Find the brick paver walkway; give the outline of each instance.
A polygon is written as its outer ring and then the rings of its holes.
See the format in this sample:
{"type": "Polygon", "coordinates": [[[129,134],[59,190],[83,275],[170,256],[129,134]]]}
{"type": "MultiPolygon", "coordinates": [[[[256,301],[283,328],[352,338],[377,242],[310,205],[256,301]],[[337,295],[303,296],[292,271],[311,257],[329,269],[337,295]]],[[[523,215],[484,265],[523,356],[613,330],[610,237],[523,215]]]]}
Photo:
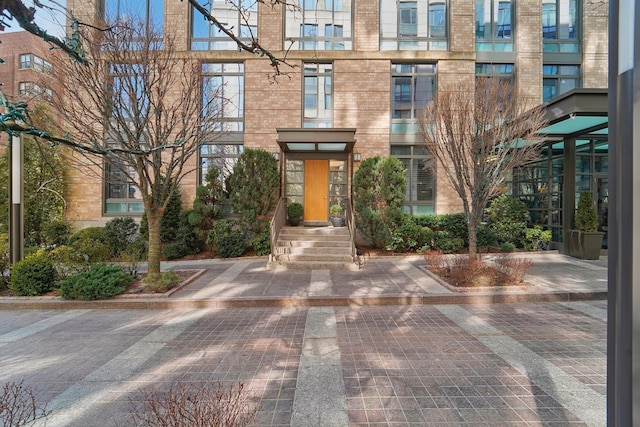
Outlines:
{"type": "Polygon", "coordinates": [[[346,425],[361,426],[397,425],[476,426],[605,425],[606,335],[606,301],[585,302],[472,305],[438,305],[367,307],[275,308],[147,310],[0,310],[0,382],[21,381],[37,389],[52,411],[46,426],[131,426],[130,405],[138,399],[140,390],[150,386],[162,389],[177,383],[222,381],[226,386],[243,382],[253,399],[260,404],[256,426],[346,425]]]}

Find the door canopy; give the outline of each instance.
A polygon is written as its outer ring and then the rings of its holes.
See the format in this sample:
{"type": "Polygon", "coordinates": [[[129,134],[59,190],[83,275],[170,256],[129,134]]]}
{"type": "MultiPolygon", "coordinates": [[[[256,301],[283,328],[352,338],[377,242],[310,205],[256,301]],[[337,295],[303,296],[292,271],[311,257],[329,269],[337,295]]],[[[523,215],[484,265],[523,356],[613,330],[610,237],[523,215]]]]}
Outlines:
{"type": "Polygon", "coordinates": [[[351,153],[356,142],[355,137],[356,130],[352,128],[329,128],[325,129],[319,128],[303,128],[299,129],[277,129],[278,135],[277,142],[283,152],[288,153],[351,153]]]}

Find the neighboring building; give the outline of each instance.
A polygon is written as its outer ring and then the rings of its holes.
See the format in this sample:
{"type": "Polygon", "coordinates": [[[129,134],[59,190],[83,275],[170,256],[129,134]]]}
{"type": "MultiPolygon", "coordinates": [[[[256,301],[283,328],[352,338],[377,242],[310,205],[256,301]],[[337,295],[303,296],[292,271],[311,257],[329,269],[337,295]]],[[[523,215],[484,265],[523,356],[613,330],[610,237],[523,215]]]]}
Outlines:
{"type": "MultiPolygon", "coordinates": [[[[53,69],[50,46],[39,37],[25,31],[9,33],[0,33],[0,57],[5,62],[0,65],[0,90],[9,102],[27,101],[31,103],[40,100],[45,102],[50,99],[55,88],[55,84],[50,77],[53,69]]],[[[6,135],[2,137],[2,141],[6,141],[6,135]]]]}
{"type": "MultiPolygon", "coordinates": [[[[327,221],[330,201],[351,196],[351,179],[360,159],[375,156],[395,156],[407,166],[406,212],[414,214],[460,212],[462,206],[454,192],[424,165],[428,158],[417,134],[418,115],[439,89],[473,82],[476,75],[501,77],[513,81],[517,94],[545,102],[573,88],[605,88],[607,84],[607,3],[600,0],[300,0],[300,11],[255,2],[241,2],[252,10],[246,22],[222,0],[210,1],[212,13],[245,39],[255,35],[263,46],[296,67],[276,84],[268,84],[272,69],[267,59],[241,52],[229,39],[192,10],[188,1],[135,1],[137,15],[175,31],[181,49],[200,60],[204,97],[208,88],[222,85],[233,106],[224,110],[229,132],[221,139],[203,147],[198,158],[198,173],[183,182],[183,197],[188,204],[209,167],[220,167],[227,174],[244,148],[261,148],[278,155],[283,173],[282,195],[305,205],[305,219],[327,221]]],[[[102,223],[114,216],[142,214],[135,190],[108,173],[103,182],[74,173],[69,189],[67,218],[82,226],[102,223]]],[[[124,14],[131,3],[114,0],[67,0],[67,6],[78,18],[124,14]]]]}

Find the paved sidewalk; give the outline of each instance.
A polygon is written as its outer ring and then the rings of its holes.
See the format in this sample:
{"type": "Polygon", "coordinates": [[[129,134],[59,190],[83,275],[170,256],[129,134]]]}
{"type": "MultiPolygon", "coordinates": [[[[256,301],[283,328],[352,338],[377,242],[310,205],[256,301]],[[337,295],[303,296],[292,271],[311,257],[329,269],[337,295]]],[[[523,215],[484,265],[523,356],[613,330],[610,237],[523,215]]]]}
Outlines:
{"type": "Polygon", "coordinates": [[[532,284],[519,289],[455,293],[425,274],[419,257],[370,259],[360,272],[310,271],[266,271],[264,259],[165,263],[164,268],[207,269],[196,281],[168,298],[112,300],[88,304],[55,300],[2,299],[0,305],[0,383],[21,382],[37,391],[38,399],[51,410],[46,427],[132,426],[131,407],[140,404],[142,389],[165,390],[176,384],[222,383],[226,388],[242,382],[251,401],[259,407],[256,426],[605,426],[606,420],[606,260],[583,262],[554,253],[533,254],[534,263],[526,279],[532,284]]]}
{"type": "Polygon", "coordinates": [[[503,302],[569,301],[606,299],[607,285],[607,258],[603,257],[597,261],[583,261],[551,251],[516,255],[531,259],[533,263],[525,278],[526,286],[454,290],[445,287],[426,271],[424,258],[420,256],[368,258],[360,271],[299,270],[267,270],[266,257],[169,262],[162,263],[162,269],[202,270],[195,280],[166,299],[139,295],[96,302],[66,301],[56,298],[0,298],[0,309],[39,308],[128,308],[283,307],[399,305],[487,303],[503,302]]]}

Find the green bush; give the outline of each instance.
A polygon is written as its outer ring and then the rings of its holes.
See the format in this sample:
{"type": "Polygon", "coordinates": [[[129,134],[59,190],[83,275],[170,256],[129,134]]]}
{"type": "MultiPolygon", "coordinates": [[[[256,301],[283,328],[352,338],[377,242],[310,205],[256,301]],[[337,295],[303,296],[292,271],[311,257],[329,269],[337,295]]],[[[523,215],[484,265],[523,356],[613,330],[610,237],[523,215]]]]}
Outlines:
{"type": "Polygon", "coordinates": [[[288,204],[287,209],[287,214],[289,218],[299,218],[303,216],[304,210],[303,205],[297,202],[293,202],[288,204]]]}
{"type": "Polygon", "coordinates": [[[577,210],[575,216],[575,225],[578,230],[584,232],[593,232],[597,231],[598,225],[598,216],[591,193],[588,191],[583,191],[580,195],[577,210]]]}
{"type": "Polygon", "coordinates": [[[75,231],[69,239],[69,244],[73,245],[76,241],[81,240],[90,240],[104,243],[107,244],[107,239],[106,232],[104,227],[90,227],[75,231]]]}
{"type": "Polygon", "coordinates": [[[393,232],[402,222],[402,213],[401,209],[405,199],[406,179],[406,171],[404,165],[399,159],[391,157],[371,157],[362,161],[353,179],[355,222],[357,228],[370,243],[372,247],[381,248],[389,246],[393,236],[393,232]]]}
{"type": "Polygon", "coordinates": [[[142,240],[138,240],[129,244],[125,249],[122,254],[122,258],[125,263],[127,273],[133,276],[136,276],[138,271],[140,262],[141,262],[147,259],[147,253],[148,251],[147,242],[142,240]]]}
{"type": "Polygon", "coordinates": [[[79,251],[76,247],[68,245],[61,245],[47,252],[48,258],[52,261],[57,273],[57,278],[60,280],[64,279],[70,276],[89,269],[91,265],[86,254],[79,251]]]}
{"type": "Polygon", "coordinates": [[[251,239],[249,243],[250,245],[256,253],[256,254],[260,256],[269,254],[271,250],[270,231],[268,230],[255,236],[251,239]]]}
{"type": "Polygon", "coordinates": [[[449,233],[445,231],[437,231],[434,236],[434,243],[435,249],[443,252],[444,253],[456,253],[460,251],[465,247],[465,243],[463,239],[459,237],[451,237],[449,233]]]}
{"type": "Polygon", "coordinates": [[[107,243],[98,240],[86,239],[77,239],[71,246],[80,254],[81,254],[85,261],[90,263],[103,262],[109,261],[112,258],[110,249],[107,243]]]}
{"type": "Polygon", "coordinates": [[[11,278],[9,288],[16,294],[22,296],[33,296],[42,294],[50,291],[55,288],[56,275],[56,271],[51,260],[49,260],[43,251],[39,251],[14,264],[11,268],[11,278]]]}
{"type": "Polygon", "coordinates": [[[60,292],[62,297],[66,299],[99,300],[112,297],[121,293],[126,289],[126,285],[132,280],[132,276],[124,272],[121,267],[115,265],[99,263],[92,266],[89,271],[83,272],[70,277],[60,282],[60,292]]]}
{"type": "Polygon", "coordinates": [[[487,211],[489,216],[488,223],[495,233],[496,237],[499,242],[508,242],[517,245],[521,243],[525,235],[525,231],[530,218],[527,206],[523,201],[507,195],[502,195],[492,201],[487,211]]]}
{"type": "Polygon", "coordinates": [[[277,162],[271,154],[261,149],[245,149],[238,159],[228,182],[228,188],[230,192],[231,207],[242,223],[246,225],[251,236],[264,232],[269,226],[269,216],[275,208],[278,198],[278,189],[280,185],[280,174],[277,162]]]}
{"type": "Polygon", "coordinates": [[[225,198],[221,173],[218,168],[210,168],[205,177],[206,185],[197,187],[195,199],[193,203],[193,208],[189,215],[189,223],[195,227],[195,231],[201,239],[206,240],[214,221],[221,216],[222,210],[222,204],[225,198]]]}
{"type": "Polygon", "coordinates": [[[403,220],[402,225],[394,230],[390,245],[390,249],[403,252],[418,250],[430,245],[434,235],[431,229],[417,225],[409,216],[403,220]]]}
{"type": "Polygon", "coordinates": [[[415,216],[411,218],[417,225],[429,228],[434,231],[446,231],[450,237],[457,237],[463,239],[463,241],[468,242],[468,231],[464,213],[457,213],[455,214],[430,214],[415,216]]]}
{"type": "Polygon", "coordinates": [[[164,293],[171,289],[180,283],[181,280],[179,275],[173,271],[167,271],[165,272],[148,274],[144,279],[145,287],[149,290],[156,293],[164,293]]]}
{"type": "MultiPolygon", "coordinates": [[[[176,241],[177,231],[180,225],[180,216],[182,209],[182,199],[180,191],[176,188],[172,194],[167,205],[160,222],[160,235],[161,243],[166,243],[176,241]]],[[[141,218],[139,230],[140,230],[140,238],[147,241],[149,240],[149,234],[147,214],[145,210],[141,218]]]]}
{"type": "Polygon", "coordinates": [[[552,238],[552,234],[551,230],[543,230],[542,226],[537,225],[532,228],[528,228],[525,232],[525,248],[529,250],[543,250],[547,249],[548,244],[552,238]]]}
{"type": "Polygon", "coordinates": [[[9,261],[9,240],[7,234],[0,234],[0,290],[4,290],[8,288],[9,283],[10,279],[9,270],[10,266],[9,261]]]}
{"type": "Polygon", "coordinates": [[[72,226],[68,222],[61,220],[54,220],[43,226],[42,235],[43,243],[48,246],[58,246],[67,244],[72,234],[72,226]]]}
{"type": "Polygon", "coordinates": [[[238,220],[222,219],[215,222],[206,243],[213,247],[217,248],[219,256],[223,258],[237,257],[245,253],[246,247],[246,233],[238,220]]]}
{"type": "Polygon", "coordinates": [[[174,259],[178,259],[188,255],[193,255],[202,252],[204,242],[197,235],[195,227],[190,223],[189,219],[191,212],[189,211],[183,211],[180,215],[180,225],[176,233],[176,240],[166,245],[163,249],[163,254],[164,258],[169,260],[174,259]]]}
{"type": "Polygon", "coordinates": [[[497,243],[496,240],[496,236],[493,230],[488,226],[484,224],[479,224],[476,229],[476,244],[478,248],[489,248],[496,247],[497,243]]]}
{"type": "Polygon", "coordinates": [[[134,219],[130,217],[121,217],[119,218],[114,218],[108,221],[105,226],[105,236],[106,242],[111,252],[112,256],[119,257],[127,246],[138,238],[139,234],[138,233],[139,228],[138,225],[134,219]]]}
{"type": "Polygon", "coordinates": [[[508,242],[505,242],[500,245],[500,249],[504,252],[512,252],[515,250],[516,246],[512,243],[508,242]]]}

